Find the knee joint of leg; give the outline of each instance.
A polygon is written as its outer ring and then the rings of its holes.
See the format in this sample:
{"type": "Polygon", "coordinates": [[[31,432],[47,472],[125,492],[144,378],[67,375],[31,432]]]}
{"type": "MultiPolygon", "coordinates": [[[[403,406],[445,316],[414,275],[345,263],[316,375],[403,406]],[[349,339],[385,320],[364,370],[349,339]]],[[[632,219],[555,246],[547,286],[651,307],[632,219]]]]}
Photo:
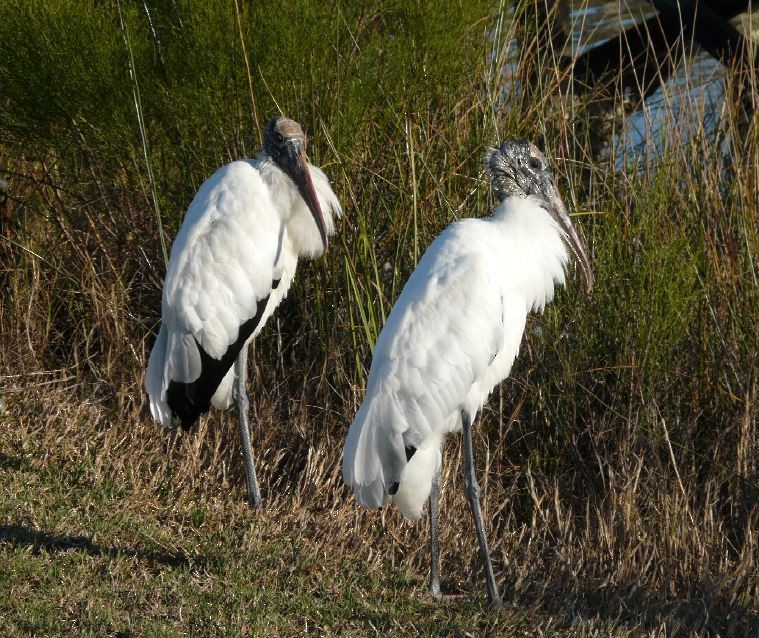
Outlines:
{"type": "Polygon", "coordinates": [[[468,493],[472,493],[475,497],[479,498],[480,494],[480,487],[478,483],[475,479],[469,477],[465,477],[464,481],[465,487],[468,493]]]}

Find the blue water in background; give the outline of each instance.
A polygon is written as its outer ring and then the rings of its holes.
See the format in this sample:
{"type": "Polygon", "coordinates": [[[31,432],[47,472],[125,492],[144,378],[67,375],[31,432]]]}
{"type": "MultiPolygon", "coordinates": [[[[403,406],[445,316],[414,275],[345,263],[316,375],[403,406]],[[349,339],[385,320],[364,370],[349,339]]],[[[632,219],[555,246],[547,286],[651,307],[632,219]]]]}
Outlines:
{"type": "MultiPolygon", "coordinates": [[[[614,169],[628,171],[656,161],[666,149],[687,144],[700,132],[703,139],[725,145],[723,118],[726,72],[720,63],[696,46],[694,55],[679,62],[678,67],[660,88],[648,97],[638,109],[626,115],[619,130],[607,149],[607,158],[612,154],[614,169]]],[[[615,2],[599,0],[565,0],[561,19],[565,30],[570,36],[567,49],[561,53],[575,58],[591,47],[618,35],[622,31],[653,16],[655,12],[646,0],[626,0],[615,2]]],[[[509,42],[506,49],[507,60],[504,69],[506,88],[503,106],[507,106],[508,95],[519,90],[509,78],[515,78],[518,50],[516,42],[509,42]]],[[[508,23],[513,17],[513,11],[504,17],[503,33],[508,33],[508,23]]]]}

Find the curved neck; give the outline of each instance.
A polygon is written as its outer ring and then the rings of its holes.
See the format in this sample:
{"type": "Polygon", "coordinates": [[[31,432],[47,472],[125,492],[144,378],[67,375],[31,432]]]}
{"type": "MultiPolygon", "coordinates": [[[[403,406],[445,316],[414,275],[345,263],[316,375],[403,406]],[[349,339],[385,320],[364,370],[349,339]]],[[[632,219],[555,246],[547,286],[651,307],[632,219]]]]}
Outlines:
{"type": "Polygon", "coordinates": [[[490,219],[503,234],[503,240],[507,245],[502,252],[515,289],[524,296],[528,309],[541,312],[554,295],[555,284],[564,284],[566,268],[569,258],[562,231],[537,198],[532,196],[527,197],[511,196],[505,198],[496,209],[490,219]]]}
{"type": "MultiPolygon", "coordinates": [[[[311,257],[321,255],[323,251],[323,243],[315,221],[299,190],[290,178],[272,159],[265,156],[259,156],[261,177],[268,186],[273,205],[278,212],[297,254],[311,257]]],[[[327,232],[330,236],[334,231],[332,212],[339,209],[339,205],[333,192],[330,188],[327,179],[319,169],[309,164],[308,167],[323,214],[327,232]]]]}

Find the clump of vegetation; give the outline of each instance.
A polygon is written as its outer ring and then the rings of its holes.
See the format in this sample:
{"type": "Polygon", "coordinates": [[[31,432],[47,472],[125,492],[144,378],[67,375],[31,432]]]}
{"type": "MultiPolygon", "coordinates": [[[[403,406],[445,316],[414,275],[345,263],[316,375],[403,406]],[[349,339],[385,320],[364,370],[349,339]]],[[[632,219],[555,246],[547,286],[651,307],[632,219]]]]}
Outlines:
{"type": "Polygon", "coordinates": [[[8,181],[9,200],[0,218],[0,482],[0,615],[10,634],[233,635],[321,633],[516,634],[548,630],[615,635],[704,632],[743,635],[759,623],[759,437],[756,424],[759,303],[759,131],[725,95],[718,144],[705,128],[618,172],[615,151],[599,155],[591,141],[596,95],[573,96],[552,55],[537,47],[521,10],[485,2],[369,2],[335,6],[303,0],[276,5],[223,1],[122,2],[5,0],[0,6],[0,172],[8,181]],[[376,334],[414,264],[434,236],[455,218],[487,214],[491,205],[480,175],[484,146],[515,135],[538,141],[553,159],[570,207],[577,211],[593,257],[597,286],[587,298],[573,280],[543,316],[531,318],[518,365],[484,410],[477,436],[485,516],[498,580],[510,605],[493,617],[480,608],[477,549],[460,483],[458,441],[446,450],[442,507],[443,572],[448,590],[474,594],[474,602],[443,606],[424,598],[426,527],[388,512],[360,512],[338,476],[342,441],[360,399],[376,334]],[[252,385],[253,440],[267,504],[262,512],[247,511],[234,419],[218,413],[204,419],[195,435],[161,432],[150,419],[141,382],[159,318],[163,261],[159,219],[169,244],[198,185],[222,163],[255,153],[264,119],[280,110],[303,124],[311,138],[310,157],[330,175],[346,212],[328,256],[303,268],[289,296],[257,340],[252,385]],[[504,95],[503,67],[517,69],[504,95]]]}

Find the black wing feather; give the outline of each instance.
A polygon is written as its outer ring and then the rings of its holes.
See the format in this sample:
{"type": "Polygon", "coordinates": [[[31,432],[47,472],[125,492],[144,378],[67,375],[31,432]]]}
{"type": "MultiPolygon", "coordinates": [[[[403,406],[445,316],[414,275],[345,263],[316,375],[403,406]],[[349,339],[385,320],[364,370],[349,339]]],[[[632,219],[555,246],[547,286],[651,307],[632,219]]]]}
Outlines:
{"type": "Polygon", "coordinates": [[[196,422],[200,415],[208,411],[212,397],[224,377],[234,363],[249,337],[253,334],[259,323],[269,300],[270,294],[258,301],[256,315],[247,320],[240,326],[237,340],[228,347],[221,359],[217,359],[207,354],[200,344],[196,341],[201,360],[201,374],[195,381],[188,383],[170,381],[167,390],[167,401],[175,418],[179,420],[184,429],[189,429],[196,422]]]}

